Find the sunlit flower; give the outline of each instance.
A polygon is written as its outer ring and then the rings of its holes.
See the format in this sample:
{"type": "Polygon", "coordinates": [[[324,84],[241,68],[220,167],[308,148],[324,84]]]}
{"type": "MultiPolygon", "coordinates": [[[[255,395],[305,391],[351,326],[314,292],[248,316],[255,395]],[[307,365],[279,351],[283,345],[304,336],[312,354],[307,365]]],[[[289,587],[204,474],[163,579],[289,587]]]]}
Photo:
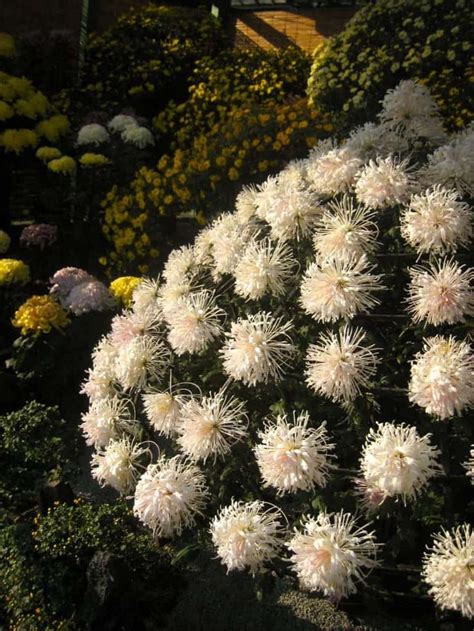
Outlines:
{"type": "Polygon", "coordinates": [[[159,301],[159,279],[142,278],[135,288],[132,295],[132,302],[134,312],[153,310],[158,315],[160,310],[159,301]]]}
{"type": "Polygon", "coordinates": [[[159,319],[153,310],[147,310],[127,312],[114,316],[111,327],[111,339],[117,348],[132,341],[138,337],[146,335],[152,335],[158,333],[159,323],[159,319]]]}
{"type": "Polygon", "coordinates": [[[213,246],[211,250],[214,271],[217,278],[223,274],[232,274],[249,239],[254,231],[248,224],[244,225],[240,224],[235,214],[225,213],[216,219],[212,225],[208,234],[213,246]]]}
{"type": "Polygon", "coordinates": [[[135,288],[142,282],[141,278],[134,276],[123,276],[116,279],[110,283],[109,289],[112,295],[127,308],[131,305],[135,288]]]}
{"type": "Polygon", "coordinates": [[[204,476],[198,467],[187,462],[179,456],[169,459],[162,455],[155,464],[150,464],[139,480],[135,489],[134,512],[141,522],[153,530],[154,534],[159,537],[171,537],[175,535],[180,535],[182,530],[195,524],[195,515],[201,514],[205,506],[208,494],[204,476]]]}
{"type": "Polygon", "coordinates": [[[288,334],[293,326],[291,322],[284,322],[282,317],[276,318],[270,313],[260,312],[232,323],[230,332],[226,333],[227,341],[224,347],[220,351],[223,361],[225,372],[234,379],[241,381],[245,384],[253,386],[259,382],[280,381],[295,351],[294,347],[288,334]]]}
{"type": "Polygon", "coordinates": [[[295,534],[287,545],[293,553],[290,560],[303,588],[312,591],[318,591],[336,601],[357,591],[357,583],[365,583],[365,579],[372,569],[377,566],[376,555],[378,545],[375,541],[373,532],[369,532],[366,526],[359,527],[351,514],[342,512],[332,513],[320,512],[316,518],[306,516],[303,531],[295,530],[295,534]]]}
{"type": "Polygon", "coordinates": [[[366,313],[379,304],[380,300],[371,294],[375,291],[379,291],[384,288],[380,282],[381,276],[372,273],[375,268],[368,263],[365,255],[359,258],[355,257],[349,260],[337,260],[329,262],[311,264],[305,273],[301,285],[301,295],[300,302],[305,312],[313,316],[315,320],[324,322],[329,321],[335,321],[341,318],[351,318],[360,313],[366,313]]]}
{"type": "Polygon", "coordinates": [[[405,138],[381,125],[369,122],[353,130],[345,144],[354,152],[362,157],[364,162],[371,158],[382,157],[407,151],[408,147],[408,143],[405,138]]]}
{"type": "Polygon", "coordinates": [[[33,334],[35,335],[49,333],[54,329],[60,330],[71,324],[64,309],[49,295],[36,296],[29,297],[16,311],[12,323],[14,327],[21,328],[21,335],[33,334]]]}
{"type": "Polygon", "coordinates": [[[360,172],[357,178],[354,189],[356,194],[357,200],[369,208],[376,209],[380,209],[404,203],[409,197],[413,189],[413,181],[407,170],[408,161],[398,161],[391,156],[385,158],[379,158],[370,161],[360,172]]]}
{"type": "Polygon", "coordinates": [[[351,402],[365,390],[370,388],[370,382],[376,371],[379,360],[375,346],[367,344],[365,332],[359,328],[353,329],[347,325],[336,333],[330,332],[322,333],[317,343],[309,346],[306,358],[306,383],[316,393],[329,398],[336,402],[347,404],[351,402]]]}
{"type": "Polygon", "coordinates": [[[102,448],[107,446],[111,440],[115,440],[125,433],[134,436],[140,427],[138,421],[132,417],[130,402],[126,399],[120,399],[116,396],[100,398],[92,404],[88,411],[82,415],[81,429],[86,439],[86,444],[98,448],[102,448]]]}
{"type": "Polygon", "coordinates": [[[195,257],[193,247],[186,246],[175,249],[170,253],[163,269],[163,276],[168,283],[178,283],[189,279],[193,274],[195,266],[195,257]]]}
{"type": "Polygon", "coordinates": [[[306,164],[306,175],[310,188],[319,195],[327,197],[340,193],[350,191],[357,173],[363,164],[361,157],[351,146],[347,145],[331,148],[327,151],[319,144],[310,154],[306,164]]]}
{"type": "Polygon", "coordinates": [[[67,296],[61,301],[64,307],[76,315],[82,315],[94,311],[106,311],[115,307],[115,302],[107,287],[100,281],[95,279],[75,285],[67,296]]]}
{"type": "Polygon", "coordinates": [[[278,555],[279,550],[283,544],[282,537],[284,533],[284,528],[281,522],[281,515],[277,510],[266,507],[265,503],[260,501],[246,502],[238,502],[234,500],[230,505],[221,509],[212,522],[210,530],[213,543],[222,562],[229,571],[247,569],[253,574],[261,571],[266,563],[278,555]]]}
{"type": "Polygon", "coordinates": [[[408,300],[409,310],[415,322],[425,321],[436,326],[445,323],[451,324],[464,321],[465,316],[474,314],[474,292],[472,285],[474,278],[474,268],[465,268],[452,260],[445,260],[426,266],[419,266],[409,269],[411,280],[408,290],[408,300]]]}
{"type": "Polygon", "coordinates": [[[468,343],[463,341],[458,341],[452,336],[447,337],[438,336],[425,339],[422,352],[417,353],[411,367],[411,379],[409,385],[409,397],[411,402],[420,406],[429,414],[433,415],[441,420],[452,417],[456,414],[460,416],[464,411],[470,409],[474,404],[474,356],[468,343]]]}
{"type": "Polygon", "coordinates": [[[95,123],[91,123],[83,126],[78,132],[77,141],[77,145],[99,145],[109,141],[110,139],[109,133],[108,133],[106,128],[99,124],[95,123]]]}
{"type": "Polygon", "coordinates": [[[265,486],[276,488],[280,494],[296,492],[300,490],[311,490],[316,486],[325,487],[329,469],[328,455],[336,445],[329,443],[329,439],[324,422],[316,428],[308,427],[310,421],[308,412],[302,412],[297,415],[293,412],[293,420],[289,421],[286,414],[278,415],[275,420],[267,423],[264,430],[258,433],[259,441],[254,449],[258,466],[265,486]]]}
{"type": "Polygon", "coordinates": [[[144,455],[148,453],[148,449],[142,445],[135,442],[128,437],[117,440],[111,440],[104,448],[93,454],[91,461],[91,467],[92,477],[96,479],[102,486],[108,485],[112,487],[120,493],[124,494],[132,492],[140,474],[140,466],[144,455]]]}
{"type": "Polygon", "coordinates": [[[423,578],[430,587],[429,592],[438,607],[458,611],[464,616],[471,619],[474,617],[474,585],[473,581],[474,537],[474,532],[469,524],[464,524],[448,531],[444,529],[434,536],[433,548],[428,549],[423,558],[423,578]]]}
{"type": "Polygon", "coordinates": [[[20,260],[7,258],[0,259],[0,286],[23,285],[29,282],[30,278],[30,267],[20,260]]]}
{"type": "Polygon", "coordinates": [[[73,288],[78,285],[86,282],[95,281],[94,277],[84,270],[80,268],[72,267],[65,267],[55,272],[53,276],[49,279],[50,285],[51,283],[50,293],[57,297],[62,302],[68,295],[73,288]]]}
{"type": "Polygon", "coordinates": [[[170,358],[170,354],[168,349],[164,343],[158,338],[147,335],[143,335],[134,339],[129,343],[119,348],[117,358],[116,372],[118,380],[123,388],[127,391],[134,389],[142,389],[151,382],[160,380],[169,364],[170,358]]]}
{"type": "Polygon", "coordinates": [[[256,186],[251,185],[249,186],[244,186],[237,196],[235,204],[236,216],[240,224],[245,224],[254,218],[256,214],[256,197],[258,190],[256,186]]]}
{"type": "Polygon", "coordinates": [[[182,399],[179,395],[176,395],[172,392],[151,392],[142,396],[146,416],[153,429],[161,434],[168,437],[174,434],[178,431],[178,423],[181,417],[182,399]]]}

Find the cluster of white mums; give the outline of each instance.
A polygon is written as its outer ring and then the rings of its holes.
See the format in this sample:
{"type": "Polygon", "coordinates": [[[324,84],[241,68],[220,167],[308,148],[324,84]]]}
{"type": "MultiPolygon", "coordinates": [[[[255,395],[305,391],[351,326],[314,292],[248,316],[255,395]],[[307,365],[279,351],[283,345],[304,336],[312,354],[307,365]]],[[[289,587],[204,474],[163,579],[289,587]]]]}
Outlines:
{"type": "Polygon", "coordinates": [[[89,145],[99,146],[108,143],[111,139],[109,132],[120,134],[123,141],[128,144],[131,144],[141,149],[155,144],[155,140],[151,131],[147,127],[141,126],[133,116],[120,114],[113,117],[109,122],[106,127],[97,123],[92,123],[85,125],[79,130],[76,142],[78,146],[89,145]]]}
{"type": "MultiPolygon", "coordinates": [[[[245,188],[237,199],[235,212],[222,215],[199,234],[193,246],[173,251],[165,267],[163,282],[144,280],[134,292],[132,309],[113,319],[112,331],[97,345],[84,391],[91,401],[81,424],[88,443],[96,448],[92,463],[94,478],[134,497],[134,513],[159,536],[170,537],[195,523],[195,517],[203,514],[209,492],[200,463],[226,457],[234,443],[248,438],[248,427],[256,421],[231,391],[234,381],[253,387],[282,380],[293,367],[297,351],[293,323],[280,314],[261,310],[248,314],[248,307],[263,299],[280,310],[296,307],[299,268],[304,264],[304,244],[312,242],[314,258],[299,282],[299,305],[318,323],[343,321],[337,332],[326,330],[306,351],[306,383],[313,392],[347,407],[369,387],[381,358],[362,329],[351,326],[348,321],[380,304],[375,292],[383,291],[382,278],[368,261],[378,250],[377,217],[399,208],[401,235],[420,256],[430,254],[431,264],[412,267],[407,299],[412,320],[433,325],[460,323],[473,312],[472,269],[465,269],[452,258],[434,261],[432,256],[450,254],[469,243],[472,233],[470,210],[464,200],[474,191],[474,133],[471,129],[447,138],[430,96],[423,87],[407,81],[386,95],[379,123],[365,125],[339,146],[329,141],[321,143],[306,160],[295,162],[260,186],[245,188]],[[227,381],[220,391],[203,394],[195,384],[167,384],[170,366],[181,356],[207,353],[213,365],[217,354],[227,381]],[[144,430],[170,438],[180,454],[153,458],[151,442],[139,442],[144,430]],[[246,314],[228,322],[241,309],[246,314]],[[409,163],[407,155],[423,163],[409,163]]],[[[307,516],[285,544],[285,517],[281,511],[260,501],[234,502],[217,513],[209,528],[216,551],[228,569],[260,570],[287,545],[293,566],[303,586],[337,599],[351,593],[377,563],[375,536],[349,514],[320,512],[316,518],[307,516]]],[[[365,505],[372,511],[388,498],[412,501],[441,470],[438,449],[412,425],[383,422],[369,432],[361,452],[359,485],[365,505]]],[[[334,464],[334,449],[324,423],[315,427],[307,411],[269,418],[259,427],[253,451],[264,484],[280,495],[323,487],[334,464]]],[[[440,335],[427,339],[412,361],[409,400],[440,421],[463,413],[474,405],[474,357],[467,342],[440,335]]],[[[438,605],[474,616],[473,554],[474,536],[469,526],[436,535],[434,546],[424,557],[424,576],[438,605]]],[[[469,475],[474,475],[474,458],[465,464],[469,475]]]]}

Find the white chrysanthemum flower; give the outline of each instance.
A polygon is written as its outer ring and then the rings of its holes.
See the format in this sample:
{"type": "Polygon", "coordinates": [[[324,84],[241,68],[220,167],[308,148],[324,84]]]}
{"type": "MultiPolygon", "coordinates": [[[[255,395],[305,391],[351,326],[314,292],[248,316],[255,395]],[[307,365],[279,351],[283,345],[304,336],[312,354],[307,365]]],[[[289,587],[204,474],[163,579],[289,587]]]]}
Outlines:
{"type": "Polygon", "coordinates": [[[270,238],[259,241],[255,239],[250,241],[234,271],[235,281],[235,292],[247,300],[257,300],[268,293],[274,296],[280,296],[286,291],[289,281],[293,276],[297,263],[293,256],[291,248],[280,241],[275,243],[270,238]]]}
{"type": "Polygon", "coordinates": [[[262,570],[265,563],[277,556],[280,548],[283,544],[282,539],[284,532],[284,527],[281,522],[281,514],[274,509],[268,508],[263,501],[243,502],[238,502],[234,500],[230,505],[222,508],[212,522],[210,529],[212,540],[223,565],[227,567],[228,571],[248,569],[253,575],[262,570]]]}
{"type": "Polygon", "coordinates": [[[465,617],[470,619],[474,618],[474,580],[473,576],[474,558],[474,532],[469,524],[464,524],[449,531],[444,529],[434,536],[433,548],[427,550],[423,558],[423,578],[430,587],[429,592],[438,607],[458,611],[465,617]]]}
{"type": "Polygon", "coordinates": [[[237,196],[235,204],[235,214],[240,224],[245,224],[254,219],[256,214],[256,197],[258,190],[256,186],[252,185],[248,185],[243,187],[239,194],[237,196]]]}
{"type": "Polygon", "coordinates": [[[221,322],[225,315],[224,311],[217,306],[213,292],[203,290],[188,295],[177,302],[176,309],[166,314],[169,329],[168,336],[169,343],[176,354],[180,356],[186,353],[199,353],[206,349],[222,332],[221,322]]]}
{"type": "Polygon", "coordinates": [[[116,392],[117,379],[116,372],[116,363],[118,354],[118,350],[113,343],[109,334],[100,340],[94,349],[92,354],[93,362],[93,368],[88,370],[88,377],[82,385],[81,393],[86,394],[91,402],[97,401],[108,397],[112,397],[116,392]]]}
{"type": "Polygon", "coordinates": [[[424,340],[423,351],[417,353],[411,367],[411,379],[409,385],[409,400],[423,408],[427,413],[435,416],[442,420],[462,413],[474,406],[474,355],[468,343],[463,341],[458,341],[453,337],[436,336],[424,340]]]}
{"type": "Polygon", "coordinates": [[[188,280],[183,280],[177,282],[173,281],[162,284],[159,289],[159,306],[162,312],[165,321],[169,321],[183,299],[190,295],[194,288],[192,283],[188,280]]]}
{"type": "Polygon", "coordinates": [[[421,255],[430,252],[441,254],[457,251],[458,246],[467,246],[472,238],[473,231],[472,222],[472,215],[468,205],[459,200],[459,196],[456,191],[448,190],[437,185],[421,194],[413,195],[407,208],[402,211],[400,220],[402,237],[421,255]]]}
{"type": "Polygon", "coordinates": [[[150,424],[154,430],[168,437],[176,433],[181,414],[182,401],[179,395],[175,395],[171,392],[152,392],[142,396],[146,416],[150,424]]]}
{"type": "Polygon", "coordinates": [[[443,140],[446,135],[437,105],[426,87],[414,81],[408,80],[399,83],[394,89],[388,90],[382,102],[383,108],[379,116],[384,126],[399,133],[403,136],[410,139],[423,138],[433,142],[443,140]]]}
{"type": "Polygon", "coordinates": [[[170,354],[168,349],[164,343],[158,338],[145,335],[133,339],[127,344],[121,347],[118,352],[116,371],[118,380],[123,389],[127,391],[135,389],[142,389],[150,383],[148,382],[159,380],[168,366],[170,361],[170,354]]]}
{"type": "Polygon", "coordinates": [[[240,258],[242,252],[245,248],[249,239],[255,234],[256,228],[251,226],[250,224],[242,225],[235,214],[225,213],[216,219],[210,228],[209,237],[212,241],[212,254],[214,273],[217,279],[221,274],[232,274],[236,265],[240,258]]]}
{"type": "Polygon", "coordinates": [[[326,147],[318,146],[311,152],[306,163],[306,175],[310,189],[317,193],[318,195],[328,197],[340,193],[344,193],[350,190],[353,184],[357,173],[363,164],[360,154],[348,145],[326,149],[326,147]]]}
{"type": "Polygon", "coordinates": [[[463,465],[467,472],[467,476],[471,478],[471,482],[474,486],[474,446],[470,446],[472,447],[470,451],[470,457],[463,465]]]}
{"type": "Polygon", "coordinates": [[[419,436],[415,427],[402,424],[397,425],[392,423],[377,423],[377,429],[370,429],[364,445],[360,462],[362,475],[367,487],[379,490],[383,496],[382,502],[386,497],[401,497],[404,504],[409,500],[414,500],[426,485],[429,479],[441,473],[442,469],[437,460],[440,451],[430,444],[430,434],[419,436]]]}
{"type": "Polygon", "coordinates": [[[461,197],[466,194],[470,196],[474,195],[474,127],[468,129],[452,137],[451,141],[435,150],[428,158],[426,164],[420,171],[419,176],[427,187],[439,184],[456,190],[461,197]]]}
{"type": "Polygon", "coordinates": [[[313,245],[317,258],[322,261],[349,259],[373,252],[377,246],[378,227],[374,222],[374,213],[365,207],[354,206],[352,198],[345,196],[339,201],[330,202],[324,209],[313,236],[313,245]]]}
{"type": "Polygon", "coordinates": [[[259,432],[259,442],[254,449],[258,466],[265,486],[275,487],[280,494],[314,489],[315,486],[325,487],[328,475],[329,466],[328,458],[335,445],[329,442],[329,438],[324,422],[317,428],[308,427],[309,421],[309,412],[302,412],[297,415],[293,412],[293,422],[289,421],[285,414],[278,415],[275,420],[267,424],[264,430],[259,432]]]}
{"type": "Polygon", "coordinates": [[[360,313],[366,313],[380,303],[379,299],[373,296],[372,292],[384,289],[380,282],[381,276],[372,273],[375,268],[368,263],[367,259],[364,254],[360,259],[355,257],[349,260],[336,260],[320,264],[314,263],[309,266],[304,275],[301,285],[301,294],[300,303],[305,311],[315,319],[322,322],[335,321],[341,318],[351,318],[360,313]]]}
{"type": "Polygon", "coordinates": [[[182,247],[174,249],[170,254],[164,266],[163,272],[163,276],[168,283],[179,283],[187,279],[191,279],[195,270],[195,258],[193,246],[182,246],[182,247]]]}
{"type": "Polygon", "coordinates": [[[77,145],[93,145],[97,146],[104,143],[108,142],[110,139],[109,133],[105,127],[101,125],[96,123],[92,123],[84,126],[80,129],[77,138],[77,145]]]}
{"type": "Polygon", "coordinates": [[[361,156],[364,161],[378,157],[385,157],[391,154],[405,153],[408,149],[408,143],[406,139],[381,125],[369,122],[351,132],[349,139],[345,142],[345,146],[349,147],[353,152],[361,156]]]}
{"type": "Polygon", "coordinates": [[[111,339],[114,345],[118,348],[124,344],[127,344],[138,337],[146,335],[155,335],[158,331],[160,322],[159,315],[155,310],[149,309],[137,311],[127,311],[121,314],[116,315],[112,320],[111,327],[111,339]]]}
{"type": "Polygon", "coordinates": [[[310,232],[321,211],[318,198],[302,181],[295,185],[288,181],[288,175],[283,172],[277,176],[269,178],[260,188],[255,197],[255,202],[257,209],[257,216],[269,224],[271,229],[271,233],[273,237],[284,241],[306,237],[310,232]]]}
{"type": "Polygon", "coordinates": [[[140,475],[139,469],[143,456],[148,453],[148,449],[127,437],[117,440],[111,440],[105,448],[93,454],[91,462],[92,477],[96,479],[102,486],[108,485],[111,486],[120,493],[124,494],[132,492],[140,475]]]}
{"type": "Polygon", "coordinates": [[[284,322],[282,317],[275,318],[271,313],[260,312],[232,323],[230,332],[226,333],[227,341],[224,347],[220,351],[223,361],[225,373],[234,379],[242,382],[247,385],[253,386],[260,382],[278,381],[283,377],[284,371],[289,365],[290,359],[294,356],[295,349],[288,334],[294,325],[290,322],[284,322]]]}
{"type": "Polygon", "coordinates": [[[212,255],[214,239],[214,234],[212,225],[202,229],[201,229],[195,239],[193,248],[195,261],[196,265],[211,267],[213,263],[213,257],[212,255]]]}
{"type": "Polygon", "coordinates": [[[117,133],[121,133],[127,128],[131,126],[138,126],[136,119],[132,116],[123,114],[119,114],[115,116],[108,122],[107,127],[113,132],[117,133]]]}
{"type": "Polygon", "coordinates": [[[196,514],[202,514],[208,495],[208,491],[204,475],[199,468],[187,462],[178,456],[168,459],[162,455],[155,464],[150,464],[139,480],[135,489],[134,514],[159,537],[171,537],[176,534],[180,535],[184,528],[194,525],[196,514]]]}
{"type": "Polygon", "coordinates": [[[413,189],[413,181],[407,171],[408,161],[399,161],[393,158],[393,155],[386,158],[379,158],[372,160],[360,171],[354,188],[356,195],[358,201],[369,208],[376,209],[380,209],[404,203],[409,197],[413,189]]]}
{"type": "Polygon", "coordinates": [[[351,514],[342,512],[332,513],[321,512],[316,518],[306,516],[303,533],[295,529],[295,536],[286,544],[293,553],[290,560],[303,588],[313,591],[319,591],[336,601],[357,591],[357,583],[365,583],[365,579],[371,570],[378,565],[376,558],[378,544],[375,541],[373,532],[366,531],[367,526],[358,527],[357,522],[351,514]]]}
{"type": "Polygon", "coordinates": [[[474,292],[471,284],[474,280],[474,269],[461,266],[453,260],[445,260],[426,266],[416,266],[409,270],[411,281],[408,287],[408,308],[414,321],[419,322],[425,320],[430,324],[437,326],[444,323],[452,324],[464,321],[466,316],[474,314],[474,292]]]}
{"type": "Polygon", "coordinates": [[[365,332],[359,328],[354,329],[346,325],[336,333],[330,332],[322,333],[317,344],[311,344],[308,349],[306,357],[306,383],[316,393],[329,398],[335,402],[349,404],[366,389],[370,388],[370,380],[375,374],[380,360],[373,345],[367,345],[365,332]]]}
{"type": "Polygon", "coordinates": [[[138,421],[132,417],[130,404],[128,400],[119,398],[115,397],[101,399],[94,402],[86,413],[82,415],[81,429],[86,439],[86,444],[98,448],[107,446],[111,440],[116,439],[123,433],[127,433],[135,435],[139,426],[138,421]]]}
{"type": "Polygon", "coordinates": [[[159,300],[159,280],[157,279],[143,278],[133,291],[132,299],[133,311],[136,312],[153,310],[158,318],[159,316],[160,309],[159,300]]]}
{"type": "Polygon", "coordinates": [[[140,149],[143,149],[148,146],[152,146],[156,143],[153,135],[151,131],[147,128],[142,126],[134,125],[129,125],[122,131],[121,136],[123,141],[127,143],[135,146],[140,149]]]}
{"type": "Polygon", "coordinates": [[[179,434],[177,442],[184,454],[195,460],[206,462],[207,458],[212,457],[216,460],[218,456],[223,456],[230,451],[232,444],[245,438],[248,421],[245,410],[245,404],[232,396],[228,396],[221,390],[215,394],[211,394],[198,399],[193,397],[182,406],[179,424],[177,430],[179,434]]]}

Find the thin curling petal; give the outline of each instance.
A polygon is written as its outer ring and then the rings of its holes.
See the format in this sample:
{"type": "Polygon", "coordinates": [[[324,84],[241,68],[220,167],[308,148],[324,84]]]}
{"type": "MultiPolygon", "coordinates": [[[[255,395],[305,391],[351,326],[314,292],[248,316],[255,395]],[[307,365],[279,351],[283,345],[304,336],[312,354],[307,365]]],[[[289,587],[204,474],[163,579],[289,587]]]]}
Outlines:
{"type": "Polygon", "coordinates": [[[124,494],[132,492],[140,474],[140,466],[143,462],[143,457],[148,453],[148,449],[142,445],[134,442],[131,438],[126,437],[119,440],[111,440],[105,448],[93,454],[91,464],[92,476],[103,486],[107,485],[112,487],[120,493],[124,494]]]}
{"type": "Polygon", "coordinates": [[[414,182],[408,171],[408,161],[399,161],[389,155],[387,158],[379,158],[372,160],[360,171],[354,188],[358,202],[372,209],[381,209],[401,204],[407,201],[414,186],[414,182]]]}

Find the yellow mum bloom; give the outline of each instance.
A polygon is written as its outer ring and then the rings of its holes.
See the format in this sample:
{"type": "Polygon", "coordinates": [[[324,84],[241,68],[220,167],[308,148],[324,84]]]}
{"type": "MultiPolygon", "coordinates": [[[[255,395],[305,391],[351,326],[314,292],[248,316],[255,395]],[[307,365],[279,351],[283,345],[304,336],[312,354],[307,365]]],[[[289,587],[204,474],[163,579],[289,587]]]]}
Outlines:
{"type": "Polygon", "coordinates": [[[42,121],[35,127],[38,134],[50,142],[56,142],[65,134],[69,131],[70,125],[68,118],[65,115],[57,114],[46,120],[42,121]]]}
{"type": "Polygon", "coordinates": [[[131,303],[134,290],[141,281],[141,278],[133,276],[124,276],[118,278],[111,282],[109,289],[113,296],[127,308],[131,303]]]}
{"type": "Polygon", "coordinates": [[[76,162],[72,157],[68,156],[62,156],[61,158],[55,159],[48,163],[48,169],[56,173],[60,173],[64,175],[70,174],[74,172],[76,168],[76,162]]]}
{"type": "Polygon", "coordinates": [[[30,273],[28,265],[20,260],[6,258],[4,259],[0,259],[0,286],[6,286],[16,284],[26,284],[30,279],[30,273]]]}
{"type": "Polygon", "coordinates": [[[44,116],[49,108],[49,104],[48,100],[40,91],[27,98],[17,100],[15,104],[15,109],[17,114],[34,120],[40,116],[44,116]]]}
{"type": "Polygon", "coordinates": [[[42,333],[49,333],[54,328],[59,330],[71,323],[65,311],[50,295],[35,295],[28,299],[15,313],[12,323],[14,327],[21,329],[21,334],[26,335],[30,333],[38,335],[42,333]]]}
{"type": "Polygon", "coordinates": [[[6,252],[9,248],[11,243],[11,239],[9,235],[5,232],[2,230],[0,230],[0,253],[2,254],[6,252]]]}
{"type": "Polygon", "coordinates": [[[38,137],[34,131],[27,129],[6,129],[0,136],[0,146],[4,147],[5,151],[10,152],[14,152],[18,155],[24,150],[28,148],[34,148],[38,143],[38,137]]]}
{"type": "Polygon", "coordinates": [[[80,157],[79,162],[83,167],[88,168],[102,166],[109,164],[111,160],[102,154],[90,153],[85,153],[80,157]]]}
{"type": "Polygon", "coordinates": [[[61,152],[58,148],[46,146],[44,146],[37,149],[35,156],[46,163],[57,158],[61,157],[61,152]]]}
{"type": "Polygon", "coordinates": [[[15,113],[13,109],[9,104],[4,101],[0,101],[0,121],[4,121],[12,117],[15,113]]]}
{"type": "Polygon", "coordinates": [[[11,57],[15,56],[16,52],[15,45],[15,41],[13,37],[9,34],[5,32],[0,32],[0,57],[11,57]]]}

